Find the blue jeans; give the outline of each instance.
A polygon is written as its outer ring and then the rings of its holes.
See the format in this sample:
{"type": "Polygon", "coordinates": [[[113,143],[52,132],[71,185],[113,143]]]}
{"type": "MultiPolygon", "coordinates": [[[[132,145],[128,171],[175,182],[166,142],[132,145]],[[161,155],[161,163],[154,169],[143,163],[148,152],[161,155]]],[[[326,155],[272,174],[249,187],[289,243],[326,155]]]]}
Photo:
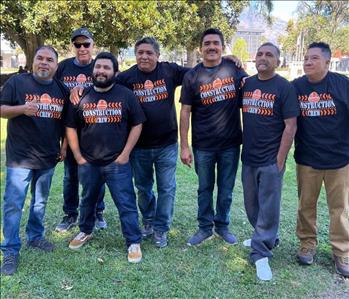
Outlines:
{"type": "Polygon", "coordinates": [[[18,255],[21,247],[21,241],[19,236],[20,224],[22,215],[22,211],[29,185],[31,183],[31,195],[32,197],[30,205],[28,222],[26,228],[26,237],[28,241],[44,239],[44,223],[43,225],[46,204],[48,199],[52,178],[54,171],[54,167],[49,169],[40,169],[36,170],[23,168],[13,168],[7,167],[6,183],[4,196],[3,209],[3,231],[4,239],[1,247],[4,257],[13,254],[18,255]]]}
{"type": "Polygon", "coordinates": [[[79,166],[79,179],[82,186],[82,197],[80,205],[80,224],[79,222],[80,231],[90,235],[93,231],[95,220],[95,211],[99,192],[102,185],[106,183],[110,191],[113,200],[118,210],[120,219],[123,236],[125,237],[127,246],[132,244],[141,242],[141,234],[138,222],[138,213],[135,194],[132,179],[132,173],[130,163],[123,164],[123,165],[113,162],[105,166],[98,166],[87,163],[79,166]]]}
{"type": "Polygon", "coordinates": [[[212,230],[214,225],[217,231],[228,230],[228,226],[230,221],[230,209],[232,201],[232,196],[239,159],[240,147],[233,147],[225,150],[215,151],[204,151],[193,148],[195,166],[195,170],[198,176],[199,181],[198,196],[198,214],[197,218],[199,223],[199,228],[203,230],[212,230]],[[216,164],[217,166],[217,191],[216,214],[213,205],[213,193],[215,182],[216,164]]]}
{"type": "Polygon", "coordinates": [[[253,167],[242,164],[242,178],[244,197],[244,203],[247,216],[250,223],[254,227],[254,232],[251,241],[251,252],[250,257],[253,262],[265,257],[272,258],[272,250],[278,237],[278,233],[280,213],[280,209],[281,195],[283,176],[285,169],[280,172],[276,163],[270,165],[259,167],[253,167]]]}
{"type": "Polygon", "coordinates": [[[144,224],[152,225],[156,231],[163,232],[169,231],[173,215],[176,187],[176,180],[175,176],[176,170],[176,165],[178,154],[178,144],[176,143],[165,147],[149,149],[143,149],[135,148],[131,155],[131,161],[135,182],[138,192],[138,205],[142,214],[144,224]],[[157,201],[153,191],[154,179],[154,168],[157,186],[157,201]]]}
{"type": "MultiPolygon", "coordinates": [[[[63,208],[64,213],[69,216],[77,217],[78,213],[79,199],[79,189],[78,170],[78,166],[72,152],[68,146],[67,154],[64,163],[64,170],[63,191],[63,195],[64,199],[63,208]]],[[[105,185],[103,185],[98,195],[98,200],[97,205],[96,212],[102,212],[105,208],[104,200],[105,189],[105,185]]]]}

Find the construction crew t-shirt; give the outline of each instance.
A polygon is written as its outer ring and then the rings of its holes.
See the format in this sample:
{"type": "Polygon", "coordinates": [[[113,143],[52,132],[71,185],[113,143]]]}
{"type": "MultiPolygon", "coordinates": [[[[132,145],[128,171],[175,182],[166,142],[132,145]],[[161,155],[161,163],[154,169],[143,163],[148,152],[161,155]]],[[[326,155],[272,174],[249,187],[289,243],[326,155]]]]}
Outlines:
{"type": "Polygon", "coordinates": [[[136,147],[141,148],[157,148],[166,146],[177,142],[178,134],[178,130],[174,97],[176,87],[182,84],[183,76],[189,69],[180,66],[174,63],[158,62],[156,68],[151,72],[147,73],[140,71],[136,65],[124,72],[120,73],[117,77],[117,82],[132,90],[138,99],[147,119],[143,126],[142,132],[136,147]]]}
{"type": "Polygon", "coordinates": [[[221,63],[217,66],[213,68],[207,68],[201,63],[187,73],[184,78],[181,93],[180,103],[190,105],[192,114],[191,122],[192,126],[192,146],[200,150],[214,151],[215,150],[223,150],[241,144],[241,129],[239,105],[237,93],[241,83],[241,79],[248,76],[243,69],[238,69],[233,62],[223,58],[221,63]]]}
{"type": "Polygon", "coordinates": [[[257,75],[247,78],[242,90],[242,104],[243,126],[243,138],[242,161],[245,165],[256,167],[271,165],[277,162],[277,155],[280,145],[283,132],[285,127],[284,120],[290,118],[299,116],[299,106],[294,88],[287,80],[277,75],[270,79],[266,80],[259,80],[257,75]]]}
{"type": "Polygon", "coordinates": [[[130,90],[120,85],[115,84],[108,92],[96,92],[93,87],[88,88],[84,93],[78,106],[69,105],[69,111],[65,123],[67,127],[80,129],[79,143],[82,156],[89,162],[96,165],[103,166],[109,164],[115,160],[125,147],[131,127],[142,123],[146,120],[144,114],[136,98],[130,90]]]}
{"type": "Polygon", "coordinates": [[[60,152],[60,141],[64,132],[63,119],[62,121],[63,112],[68,101],[68,92],[62,84],[56,80],[48,82],[36,79],[30,74],[26,73],[11,77],[6,83],[1,94],[1,105],[17,106],[34,102],[38,105],[38,110],[35,116],[20,115],[8,120],[7,127],[6,154],[6,165],[9,167],[20,167],[32,169],[47,169],[55,166],[60,152]]]}
{"type": "Polygon", "coordinates": [[[69,58],[60,62],[56,74],[56,78],[64,83],[70,90],[77,86],[82,86],[80,87],[86,88],[93,85],[92,77],[93,65],[93,61],[86,65],[79,65],[73,61],[77,58],[69,58]]]}
{"type": "Polygon", "coordinates": [[[295,159],[298,164],[310,166],[316,169],[335,169],[343,167],[349,163],[349,78],[338,73],[328,72],[325,78],[321,81],[317,83],[310,83],[305,75],[293,81],[300,105],[301,114],[298,120],[298,127],[295,140],[295,159]]]}

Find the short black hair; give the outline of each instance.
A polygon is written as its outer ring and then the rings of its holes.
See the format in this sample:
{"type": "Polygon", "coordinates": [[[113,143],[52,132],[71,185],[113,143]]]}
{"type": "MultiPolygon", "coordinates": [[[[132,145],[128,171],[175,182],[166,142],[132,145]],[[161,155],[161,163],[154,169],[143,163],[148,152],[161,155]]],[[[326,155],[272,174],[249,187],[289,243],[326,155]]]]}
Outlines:
{"type": "Polygon", "coordinates": [[[152,46],[157,54],[160,54],[160,48],[159,44],[155,38],[147,36],[148,37],[144,37],[138,40],[135,44],[134,50],[135,52],[136,53],[138,46],[142,44],[148,44],[152,46]]]}
{"type": "Polygon", "coordinates": [[[54,53],[57,60],[58,62],[58,54],[57,52],[52,46],[48,45],[43,45],[39,47],[35,50],[34,54],[34,58],[37,54],[37,52],[43,49],[47,49],[54,53]]]}
{"type": "Polygon", "coordinates": [[[330,60],[332,55],[331,52],[330,46],[326,43],[322,42],[312,42],[308,47],[308,49],[315,48],[320,48],[325,57],[326,58],[330,60]]]}
{"type": "Polygon", "coordinates": [[[118,72],[119,70],[118,66],[118,62],[116,58],[112,53],[108,52],[100,52],[96,57],[93,63],[93,70],[98,59],[107,59],[111,60],[111,61],[113,65],[114,73],[118,72]]]}
{"type": "Polygon", "coordinates": [[[258,47],[257,53],[259,51],[261,47],[266,46],[270,46],[274,48],[275,48],[275,49],[277,53],[278,58],[279,58],[281,53],[280,54],[280,49],[274,44],[270,42],[266,42],[264,43],[258,47]]]}
{"type": "Polygon", "coordinates": [[[202,45],[203,40],[206,35],[214,34],[219,36],[223,47],[224,45],[224,37],[222,32],[217,28],[210,28],[206,30],[205,30],[201,36],[200,41],[200,48],[202,45]]]}

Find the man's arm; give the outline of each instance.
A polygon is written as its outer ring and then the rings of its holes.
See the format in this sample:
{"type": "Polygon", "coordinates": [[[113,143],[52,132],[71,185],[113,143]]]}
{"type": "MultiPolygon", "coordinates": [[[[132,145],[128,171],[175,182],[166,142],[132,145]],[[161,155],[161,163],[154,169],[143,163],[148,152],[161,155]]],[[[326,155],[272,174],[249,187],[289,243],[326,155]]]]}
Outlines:
{"type": "Polygon", "coordinates": [[[293,140],[297,129],[297,119],[298,118],[294,117],[293,118],[289,118],[284,120],[285,123],[285,127],[283,132],[281,141],[279,149],[277,156],[277,163],[279,171],[281,171],[284,167],[286,158],[289,151],[292,145],[293,140]]]}
{"type": "Polygon", "coordinates": [[[66,127],[66,137],[68,141],[68,143],[74,155],[75,159],[79,165],[81,165],[87,163],[87,162],[83,157],[80,150],[77,132],[78,131],[74,128],[66,127]]]}
{"type": "Polygon", "coordinates": [[[123,150],[119,156],[117,158],[115,162],[119,164],[126,164],[129,160],[129,156],[131,152],[138,140],[142,130],[142,123],[132,127],[129,134],[126,144],[123,150]]]}
{"type": "Polygon", "coordinates": [[[189,122],[190,118],[191,109],[191,105],[188,105],[182,104],[180,114],[180,145],[181,153],[180,155],[182,163],[190,167],[193,159],[192,154],[189,148],[188,139],[189,122]]]}
{"type": "Polygon", "coordinates": [[[38,110],[38,106],[36,102],[28,102],[27,104],[21,105],[9,106],[11,105],[1,105],[1,110],[0,108],[1,114],[1,118],[5,118],[10,119],[21,115],[34,116],[35,116],[38,110]]]}

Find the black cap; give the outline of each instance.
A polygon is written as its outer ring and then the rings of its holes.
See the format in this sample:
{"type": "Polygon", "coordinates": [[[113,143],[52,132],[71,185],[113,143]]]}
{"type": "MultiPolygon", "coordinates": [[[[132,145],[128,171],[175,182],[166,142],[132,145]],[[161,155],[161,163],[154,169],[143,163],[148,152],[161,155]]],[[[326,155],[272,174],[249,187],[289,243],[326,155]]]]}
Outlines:
{"type": "Polygon", "coordinates": [[[71,36],[71,41],[73,42],[76,37],[80,36],[84,36],[88,38],[93,40],[93,36],[91,32],[85,27],[80,27],[82,28],[77,29],[74,31],[73,32],[71,36]]]}

